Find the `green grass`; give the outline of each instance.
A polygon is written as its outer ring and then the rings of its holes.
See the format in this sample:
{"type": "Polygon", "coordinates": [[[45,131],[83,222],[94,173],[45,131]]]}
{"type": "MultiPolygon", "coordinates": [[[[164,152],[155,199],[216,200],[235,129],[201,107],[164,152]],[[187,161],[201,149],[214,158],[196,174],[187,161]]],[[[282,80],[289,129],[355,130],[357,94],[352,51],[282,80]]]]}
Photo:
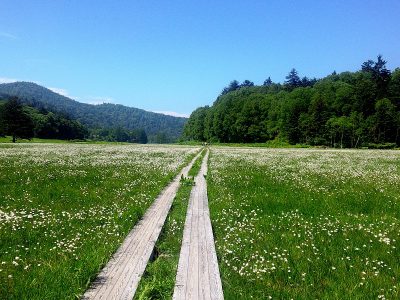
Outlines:
{"type": "Polygon", "coordinates": [[[286,142],[277,142],[274,140],[270,141],[268,141],[264,143],[212,143],[212,146],[233,147],[238,148],[238,147],[259,148],[311,148],[313,147],[308,145],[302,144],[297,144],[293,145],[286,142]]]}
{"type": "Polygon", "coordinates": [[[180,141],[176,142],[176,144],[183,145],[199,146],[201,146],[205,143],[204,142],[198,141],[189,140],[191,141],[180,141]]]}
{"type": "Polygon", "coordinates": [[[134,299],[171,299],[172,297],[175,281],[177,268],[182,240],[184,224],[186,216],[186,212],[190,193],[192,186],[188,185],[182,185],[179,190],[174,201],[160,237],[155,246],[155,255],[152,260],[148,264],[145,272],[140,282],[134,299]]]}
{"type": "MultiPolygon", "coordinates": [[[[149,299],[170,299],[172,298],[176,275],[182,241],[184,225],[186,217],[186,213],[192,187],[192,184],[187,184],[184,180],[175,198],[162,232],[155,246],[155,256],[152,261],[148,264],[138,288],[134,299],[140,300],[149,299]]],[[[197,175],[200,169],[202,161],[206,151],[203,151],[197,159],[189,171],[188,176],[193,177],[197,175]]]]}
{"type": "Polygon", "coordinates": [[[98,272],[159,193],[196,152],[196,147],[163,146],[52,144],[8,144],[0,147],[0,299],[70,299],[79,297],[98,272]]]}
{"type": "Polygon", "coordinates": [[[188,176],[194,178],[199,173],[202,163],[202,162],[207,150],[205,148],[201,153],[200,155],[193,164],[191,168],[188,173],[188,176]]]}
{"type": "MultiPolygon", "coordinates": [[[[16,143],[68,143],[68,141],[64,140],[52,139],[48,139],[32,138],[31,140],[25,139],[17,139],[16,143]]],[[[10,136],[6,136],[4,137],[0,137],[0,143],[12,143],[12,137],[10,136]]]]}
{"type": "MultiPolygon", "coordinates": [[[[400,299],[400,192],[400,152],[388,150],[337,150],[213,147],[209,160],[208,191],[212,221],[225,299],[362,299],[375,298],[400,299]]],[[[196,148],[183,146],[91,145],[70,143],[56,144],[0,144],[0,299],[67,299],[78,298],[161,190],[196,152],[196,148]]],[[[148,266],[137,291],[135,299],[170,299],[173,291],[188,200],[192,185],[182,184],[156,247],[154,259],[148,266]]],[[[204,152],[189,172],[189,176],[197,175],[204,152]]]]}
{"type": "Polygon", "coordinates": [[[321,299],[400,299],[400,195],[399,191],[400,173],[400,153],[396,151],[326,150],[296,149],[263,149],[225,148],[212,148],[208,181],[208,188],[211,214],[223,284],[225,299],[321,299]]]}
{"type": "MultiPolygon", "coordinates": [[[[288,143],[286,140],[278,138],[277,138],[273,140],[269,140],[265,142],[251,143],[224,143],[216,142],[208,143],[208,145],[216,146],[231,147],[237,147],[264,148],[311,148],[312,146],[304,144],[297,144],[293,145],[288,143]]],[[[184,142],[180,142],[180,144],[187,145],[201,145],[205,144],[203,142],[191,141],[188,141],[184,142]]]]}
{"type": "MultiPolygon", "coordinates": [[[[82,140],[67,140],[53,139],[49,139],[33,138],[29,140],[27,139],[17,139],[16,143],[50,143],[52,144],[57,143],[67,144],[65,143],[82,144],[96,144],[103,145],[101,144],[116,145],[132,145],[132,143],[124,142],[116,142],[104,141],[82,140]]],[[[12,143],[12,137],[10,136],[6,136],[4,137],[0,137],[0,143],[12,143]]]]}
{"type": "Polygon", "coordinates": [[[161,234],[155,246],[155,255],[152,260],[148,263],[144,274],[140,282],[134,298],[138,300],[151,299],[171,299],[173,293],[176,275],[180,252],[187,207],[192,185],[182,184],[175,198],[169,214],[165,223],[161,234]]]}

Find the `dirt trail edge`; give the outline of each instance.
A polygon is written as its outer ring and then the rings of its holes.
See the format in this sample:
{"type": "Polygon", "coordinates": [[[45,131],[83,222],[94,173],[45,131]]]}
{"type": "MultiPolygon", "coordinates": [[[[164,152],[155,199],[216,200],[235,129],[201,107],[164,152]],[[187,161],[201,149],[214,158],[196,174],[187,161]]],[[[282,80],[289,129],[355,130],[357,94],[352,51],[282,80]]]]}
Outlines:
{"type": "Polygon", "coordinates": [[[203,160],[201,168],[195,179],[195,185],[191,191],[184,229],[183,238],[177,273],[174,291],[173,298],[177,300],[186,299],[196,300],[197,299],[223,299],[223,294],[214,241],[209,213],[207,191],[207,184],[204,176],[207,172],[207,165],[209,152],[208,150],[203,160]]]}
{"type": "Polygon", "coordinates": [[[201,150],[192,160],[159,195],[152,205],[148,209],[142,219],[132,230],[128,235],[122,244],[83,296],[82,299],[132,299],[137,288],[139,282],[148,262],[153,250],[178,189],[180,185],[180,180],[181,176],[188,176],[188,173],[194,162],[200,156],[201,150]]]}

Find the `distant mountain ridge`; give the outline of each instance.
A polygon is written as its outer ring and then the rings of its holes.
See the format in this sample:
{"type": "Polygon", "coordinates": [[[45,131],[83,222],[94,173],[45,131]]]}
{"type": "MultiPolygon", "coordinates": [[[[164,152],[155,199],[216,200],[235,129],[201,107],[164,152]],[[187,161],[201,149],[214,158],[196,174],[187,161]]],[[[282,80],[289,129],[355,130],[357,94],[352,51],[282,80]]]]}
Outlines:
{"type": "Polygon", "coordinates": [[[82,103],[62,95],[56,93],[49,89],[34,83],[28,82],[16,82],[0,84],[0,96],[17,96],[24,103],[40,109],[44,109],[58,112],[64,114],[73,119],[77,120],[90,128],[109,128],[122,127],[128,129],[144,129],[151,140],[151,137],[160,134],[166,135],[169,141],[175,141],[180,137],[187,119],[182,117],[176,117],[147,111],[132,107],[128,107],[123,105],[106,103],[97,105],[82,103]]]}

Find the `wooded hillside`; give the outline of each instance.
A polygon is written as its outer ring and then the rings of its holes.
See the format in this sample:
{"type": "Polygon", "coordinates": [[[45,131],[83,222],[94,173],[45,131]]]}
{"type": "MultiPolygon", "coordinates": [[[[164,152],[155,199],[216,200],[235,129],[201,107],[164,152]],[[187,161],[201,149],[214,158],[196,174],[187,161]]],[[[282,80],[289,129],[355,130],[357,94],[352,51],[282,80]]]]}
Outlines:
{"type": "Polygon", "coordinates": [[[58,94],[46,88],[34,83],[24,82],[16,82],[14,83],[0,84],[0,96],[7,98],[11,96],[17,96],[23,103],[41,110],[46,110],[61,113],[67,116],[71,119],[78,121],[92,130],[98,132],[102,129],[111,130],[117,128],[121,128],[125,130],[144,130],[150,142],[171,142],[176,140],[181,136],[186,118],[175,117],[146,111],[141,109],[115,104],[108,103],[97,105],[93,105],[79,102],[58,94]]]}
{"type": "Polygon", "coordinates": [[[211,107],[207,106],[196,109],[191,115],[184,129],[184,138],[188,140],[228,142],[264,142],[278,138],[293,144],[299,143],[337,147],[349,147],[372,146],[383,143],[388,147],[400,145],[400,68],[395,69],[392,73],[386,67],[386,62],[379,55],[376,61],[369,60],[363,63],[360,71],[355,72],[333,73],[325,78],[319,79],[300,78],[296,70],[292,69],[288,75],[284,84],[274,83],[268,77],[260,87],[248,80],[240,84],[233,80],[230,85],[223,90],[211,107]]]}

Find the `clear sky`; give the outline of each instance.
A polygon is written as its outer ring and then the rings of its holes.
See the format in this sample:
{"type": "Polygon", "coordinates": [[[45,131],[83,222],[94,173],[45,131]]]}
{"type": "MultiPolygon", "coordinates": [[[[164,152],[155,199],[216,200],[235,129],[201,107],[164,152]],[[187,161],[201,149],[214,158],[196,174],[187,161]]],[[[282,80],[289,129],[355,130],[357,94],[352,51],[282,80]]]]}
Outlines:
{"type": "Polygon", "coordinates": [[[15,80],[32,81],[56,90],[82,102],[95,103],[103,101],[117,103],[153,111],[169,111],[187,114],[199,106],[212,104],[219,93],[233,78],[241,81],[248,79],[260,85],[269,75],[274,82],[283,82],[291,68],[295,67],[301,76],[322,77],[334,71],[356,71],[366,59],[375,59],[379,53],[387,60],[389,69],[400,67],[400,0],[373,0],[255,1],[178,1],[67,0],[0,0],[0,83],[15,80]]]}

